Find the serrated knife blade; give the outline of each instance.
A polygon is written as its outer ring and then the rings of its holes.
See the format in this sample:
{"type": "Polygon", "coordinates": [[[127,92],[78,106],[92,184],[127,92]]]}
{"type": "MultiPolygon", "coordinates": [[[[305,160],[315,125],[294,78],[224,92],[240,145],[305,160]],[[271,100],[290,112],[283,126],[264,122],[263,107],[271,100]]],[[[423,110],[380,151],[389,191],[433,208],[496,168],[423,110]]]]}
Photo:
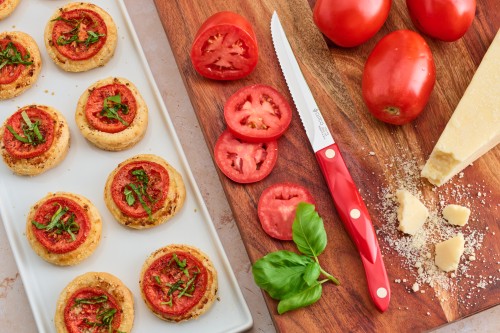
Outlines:
{"type": "Polygon", "coordinates": [[[274,46],[283,74],[312,147],[333,199],[337,211],[345,227],[358,250],[364,267],[370,295],[376,306],[382,312],[388,309],[390,298],[390,286],[374,229],[367,209],[347,168],[338,148],[318,107],[298,63],[276,12],[274,12],[271,21],[271,33],[274,46]]]}

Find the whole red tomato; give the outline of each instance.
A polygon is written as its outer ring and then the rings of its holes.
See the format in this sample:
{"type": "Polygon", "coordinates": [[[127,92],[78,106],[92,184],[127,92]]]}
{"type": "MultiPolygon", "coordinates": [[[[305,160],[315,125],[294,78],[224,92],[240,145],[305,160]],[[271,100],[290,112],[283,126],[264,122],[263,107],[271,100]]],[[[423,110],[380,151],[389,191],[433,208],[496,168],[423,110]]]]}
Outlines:
{"type": "Polygon", "coordinates": [[[378,119],[391,124],[399,125],[407,123],[416,118],[423,110],[427,103],[435,82],[435,66],[430,48],[425,41],[418,33],[408,30],[398,30],[387,35],[378,42],[370,54],[365,64],[362,81],[362,92],[363,98],[370,112],[378,119]]]}
{"type": "Polygon", "coordinates": [[[424,33],[432,37],[445,41],[454,41],[460,38],[464,35],[471,25],[475,15],[476,5],[476,0],[407,0],[406,2],[412,21],[417,28],[424,33]]]}
{"type": "Polygon", "coordinates": [[[380,29],[386,20],[388,16],[392,2],[392,0],[318,0],[314,6],[313,17],[315,23],[321,32],[337,45],[344,47],[352,47],[360,45],[375,35],[380,29]]]}

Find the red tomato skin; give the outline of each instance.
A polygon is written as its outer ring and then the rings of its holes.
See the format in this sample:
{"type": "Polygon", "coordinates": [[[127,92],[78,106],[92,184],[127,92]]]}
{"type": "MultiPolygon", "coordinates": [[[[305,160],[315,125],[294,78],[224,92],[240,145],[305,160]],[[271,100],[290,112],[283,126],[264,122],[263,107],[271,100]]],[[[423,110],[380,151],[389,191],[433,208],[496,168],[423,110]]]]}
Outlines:
{"type": "Polygon", "coordinates": [[[392,4],[392,0],[318,0],[314,6],[313,17],[315,23],[321,32],[337,45],[343,47],[355,47],[367,41],[377,33],[386,21],[392,4]]]}
{"type": "Polygon", "coordinates": [[[190,55],[191,60],[196,71],[201,75],[210,79],[219,80],[236,80],[248,76],[255,68],[258,61],[258,47],[256,35],[252,26],[249,21],[242,16],[236,13],[228,11],[223,11],[215,14],[208,18],[200,27],[194,39],[190,55]],[[219,71],[207,70],[203,63],[202,47],[213,34],[226,31],[236,31],[243,40],[248,48],[247,51],[248,52],[245,63],[240,71],[219,71]]]}
{"type": "Polygon", "coordinates": [[[274,141],[281,137],[288,128],[292,119],[292,110],[286,98],[273,87],[261,84],[257,84],[241,88],[228,98],[224,106],[224,117],[229,130],[235,136],[247,142],[253,142],[257,143],[274,141]],[[275,114],[261,106],[263,97],[269,98],[270,102],[276,107],[275,114]],[[241,109],[243,102],[248,100],[252,100],[252,110],[245,111],[241,109]],[[267,128],[263,129],[261,124],[266,124],[267,128]]]}
{"type": "Polygon", "coordinates": [[[264,190],[259,198],[258,207],[258,216],[263,230],[271,237],[281,240],[292,240],[292,227],[295,217],[296,206],[301,202],[305,202],[315,205],[314,199],[308,190],[304,187],[294,183],[286,182],[274,184],[264,190]]]}
{"type": "Polygon", "coordinates": [[[379,120],[396,125],[401,125],[409,122],[416,118],[423,110],[427,103],[435,83],[436,70],[431,51],[424,39],[418,33],[408,30],[398,30],[387,35],[378,42],[370,54],[365,64],[362,80],[362,95],[368,110],[379,120]]]}
{"type": "Polygon", "coordinates": [[[407,0],[406,2],[409,13],[413,23],[420,31],[430,36],[443,41],[450,42],[455,41],[462,37],[467,31],[471,25],[475,16],[476,6],[476,0],[407,0]]]}

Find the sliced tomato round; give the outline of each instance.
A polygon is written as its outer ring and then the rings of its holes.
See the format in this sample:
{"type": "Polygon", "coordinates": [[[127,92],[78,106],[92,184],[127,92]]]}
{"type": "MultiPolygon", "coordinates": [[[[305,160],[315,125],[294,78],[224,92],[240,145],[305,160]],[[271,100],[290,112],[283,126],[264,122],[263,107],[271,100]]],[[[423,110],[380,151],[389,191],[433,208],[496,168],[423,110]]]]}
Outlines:
{"type": "Polygon", "coordinates": [[[292,183],[277,183],[265,189],[261,195],[258,204],[258,216],[263,229],[271,237],[282,240],[292,240],[292,227],[295,217],[295,213],[297,206],[300,202],[306,202],[311,204],[315,204],[314,198],[306,188],[300,185],[292,183]]]}
{"type": "Polygon", "coordinates": [[[137,103],[130,89],[125,84],[112,84],[99,87],[91,91],[85,107],[85,112],[87,120],[91,126],[100,131],[110,133],[116,133],[124,130],[131,124],[135,117],[137,110],[137,103]],[[104,109],[105,107],[114,111],[111,115],[107,114],[104,109]]]}
{"type": "Polygon", "coordinates": [[[224,11],[215,14],[207,19],[199,29],[192,44],[191,55],[191,60],[196,71],[201,75],[210,79],[223,80],[234,80],[242,78],[246,76],[252,72],[256,66],[258,61],[258,48],[256,36],[252,26],[245,18],[238,14],[228,11],[224,11]]]}
{"type": "MultiPolygon", "coordinates": [[[[21,75],[22,71],[25,67],[25,65],[19,64],[8,64],[3,66],[0,70],[0,84],[8,84],[14,82],[21,75]]],[[[26,57],[27,53],[26,49],[22,45],[7,38],[3,38],[5,39],[0,40],[0,52],[4,52],[8,49],[11,50],[6,52],[13,52],[18,51],[23,59],[26,57]]]]}
{"type": "Polygon", "coordinates": [[[272,141],[263,143],[250,143],[237,138],[230,132],[226,130],[221,135],[216,142],[214,150],[215,161],[220,170],[229,178],[234,181],[240,183],[253,183],[261,180],[270,174],[276,163],[278,154],[278,145],[276,141],[272,141]]]}
{"type": "Polygon", "coordinates": [[[122,319],[122,315],[123,311],[119,305],[118,301],[109,293],[97,287],[84,287],[72,294],[64,310],[64,319],[67,331],[70,333],[89,332],[97,333],[116,332],[120,326],[122,319]]]}
{"type": "Polygon", "coordinates": [[[53,197],[43,203],[36,211],[31,227],[36,238],[47,251],[60,254],[70,252],[78,248],[87,238],[91,227],[91,223],[84,208],[74,201],[65,197],[53,197]],[[55,217],[59,217],[59,224],[64,225],[60,229],[56,226],[47,228],[52,222],[55,217]]]}
{"type": "Polygon", "coordinates": [[[20,109],[9,118],[8,119],[4,130],[3,141],[5,148],[10,155],[16,158],[33,158],[41,155],[51,148],[54,138],[54,129],[55,127],[53,117],[47,112],[34,106],[29,106],[20,109]],[[25,131],[29,126],[23,116],[24,111],[32,124],[36,124],[42,140],[29,142],[23,142],[27,139],[25,131]],[[9,126],[21,138],[24,140],[22,141],[15,137],[13,133],[9,130],[9,126]]]}
{"type": "Polygon", "coordinates": [[[226,102],[224,108],[224,117],[229,130],[237,137],[248,142],[259,142],[276,140],[285,132],[291,123],[292,113],[291,108],[287,100],[276,90],[272,87],[260,84],[245,87],[239,90],[230,97],[226,102]]]}
{"type": "Polygon", "coordinates": [[[105,44],[107,37],[107,27],[102,17],[97,13],[91,10],[85,9],[76,9],[63,12],[61,16],[57,18],[52,31],[52,43],[61,54],[70,59],[76,61],[89,59],[99,52],[105,44]]]}

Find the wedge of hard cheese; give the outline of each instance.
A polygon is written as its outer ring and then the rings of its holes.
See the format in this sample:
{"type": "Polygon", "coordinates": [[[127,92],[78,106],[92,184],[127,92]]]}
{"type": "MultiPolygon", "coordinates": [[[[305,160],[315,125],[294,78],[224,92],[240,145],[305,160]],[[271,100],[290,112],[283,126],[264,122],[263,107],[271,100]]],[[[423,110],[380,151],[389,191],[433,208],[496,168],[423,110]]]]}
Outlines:
{"type": "Polygon", "coordinates": [[[500,143],[500,29],[491,44],[452,116],[440,137],[422,171],[421,176],[427,178],[430,183],[438,186],[443,184],[478,158],[500,143]]]}

